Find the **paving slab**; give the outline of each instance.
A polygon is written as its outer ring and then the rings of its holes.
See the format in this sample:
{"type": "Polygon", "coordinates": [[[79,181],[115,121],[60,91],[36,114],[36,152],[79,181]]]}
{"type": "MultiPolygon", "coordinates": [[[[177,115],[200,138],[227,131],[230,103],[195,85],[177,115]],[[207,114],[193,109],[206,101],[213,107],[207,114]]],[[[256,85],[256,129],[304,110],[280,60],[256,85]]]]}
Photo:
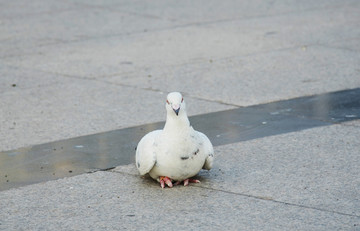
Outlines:
{"type": "MultiPolygon", "coordinates": [[[[0,37],[2,41],[0,48],[2,57],[7,56],[19,55],[38,46],[53,45],[92,38],[122,35],[128,33],[136,33],[154,30],[164,30],[176,27],[185,27],[190,24],[212,23],[212,22],[278,15],[290,15],[299,12],[309,12],[324,9],[337,9],[342,8],[349,9],[348,15],[358,2],[352,0],[340,2],[336,1],[323,1],[300,3],[293,1],[289,2],[255,1],[226,1],[221,3],[214,1],[209,2],[199,1],[195,3],[191,2],[175,2],[154,1],[150,4],[139,1],[126,2],[112,1],[102,2],[72,1],[61,1],[63,2],[37,0],[30,3],[19,1],[1,3],[0,32],[0,37]]],[[[338,18],[330,23],[343,21],[338,18]]]]}
{"type": "Polygon", "coordinates": [[[238,20],[227,22],[216,22],[212,24],[198,25],[190,25],[185,27],[151,31],[126,35],[106,36],[101,39],[89,40],[78,40],[72,43],[57,44],[53,46],[38,47],[31,52],[25,52],[25,56],[8,57],[3,62],[10,64],[15,64],[22,67],[29,67],[73,76],[100,77],[118,74],[126,75],[126,73],[148,68],[170,66],[201,61],[207,63],[209,60],[250,54],[280,49],[306,46],[333,41],[359,38],[359,31],[355,25],[359,18],[359,7],[347,6],[348,14],[345,18],[343,12],[337,9],[312,11],[298,14],[263,17],[246,20],[238,20]],[[311,24],[314,20],[320,22],[317,24],[311,24]]]}
{"type": "Polygon", "coordinates": [[[303,96],[317,94],[360,86],[358,63],[360,59],[360,53],[332,48],[326,48],[319,46],[311,46],[313,47],[288,49],[246,56],[241,56],[209,61],[205,63],[191,63],[179,66],[164,68],[154,68],[126,75],[117,75],[109,78],[109,82],[120,83],[140,87],[161,90],[178,90],[194,97],[240,106],[246,106],[303,96]],[[223,86],[221,91],[219,86],[223,86]]]}
{"type": "Polygon", "coordinates": [[[73,4],[69,4],[65,9],[42,11],[36,13],[36,11],[30,11],[27,13],[19,13],[15,18],[10,16],[3,19],[0,36],[3,41],[0,46],[1,53],[1,57],[12,56],[17,56],[25,54],[42,52],[38,47],[43,47],[56,46],[59,44],[66,44],[70,42],[79,41],[101,37],[116,36],[123,36],[132,33],[137,33],[152,29],[164,28],[170,26],[170,22],[154,18],[146,18],[138,15],[134,15],[124,12],[112,11],[106,8],[96,7],[77,6],[73,4]]]}

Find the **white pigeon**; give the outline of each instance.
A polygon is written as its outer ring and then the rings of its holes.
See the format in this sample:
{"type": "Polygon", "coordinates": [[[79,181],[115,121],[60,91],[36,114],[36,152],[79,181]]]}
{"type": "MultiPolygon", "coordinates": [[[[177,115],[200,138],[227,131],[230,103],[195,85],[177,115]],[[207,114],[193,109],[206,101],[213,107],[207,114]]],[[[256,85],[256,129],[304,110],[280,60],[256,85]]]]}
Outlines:
{"type": "Polygon", "coordinates": [[[145,135],[138,144],[136,150],[136,165],[141,175],[148,174],[154,179],[160,182],[161,187],[164,188],[165,184],[169,187],[173,187],[173,180],[177,184],[184,182],[185,187],[189,182],[196,183],[201,182],[190,178],[196,175],[202,169],[210,170],[213,164],[214,156],[213,146],[207,136],[200,132],[194,130],[190,124],[186,111],[186,105],[181,94],[177,92],[173,92],[168,94],[166,102],[166,106],[167,116],[165,125],[163,130],[155,130],[145,135]]]}

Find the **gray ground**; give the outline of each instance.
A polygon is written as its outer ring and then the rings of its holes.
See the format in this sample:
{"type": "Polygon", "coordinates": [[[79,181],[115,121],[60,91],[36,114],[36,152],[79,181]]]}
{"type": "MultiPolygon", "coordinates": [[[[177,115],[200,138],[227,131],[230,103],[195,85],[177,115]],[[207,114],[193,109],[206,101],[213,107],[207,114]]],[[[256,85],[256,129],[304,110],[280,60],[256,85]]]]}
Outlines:
{"type": "MultiPolygon", "coordinates": [[[[356,0],[282,1],[160,1],[104,1],[2,0],[0,6],[0,152],[52,141],[165,120],[164,101],[167,91],[182,91],[186,97],[189,114],[193,115],[292,98],[360,87],[360,2],[356,0]]],[[[221,230],[360,230],[360,120],[215,147],[216,159],[214,168],[209,172],[200,172],[201,184],[162,190],[153,180],[139,178],[134,166],[120,166],[114,170],[81,175],[0,192],[0,230],[112,230],[116,229],[221,230]]]]}

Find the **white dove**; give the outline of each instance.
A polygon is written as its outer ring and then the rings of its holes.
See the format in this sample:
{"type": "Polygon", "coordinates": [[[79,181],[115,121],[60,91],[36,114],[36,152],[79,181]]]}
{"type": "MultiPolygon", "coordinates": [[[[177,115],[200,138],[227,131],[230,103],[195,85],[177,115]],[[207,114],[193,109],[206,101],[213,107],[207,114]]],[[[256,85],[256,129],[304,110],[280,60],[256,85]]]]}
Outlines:
{"type": "Polygon", "coordinates": [[[141,175],[148,174],[154,179],[160,182],[161,187],[164,188],[166,184],[169,188],[173,187],[173,181],[179,184],[183,181],[185,186],[190,183],[199,183],[201,182],[190,178],[196,175],[202,169],[210,170],[213,164],[214,156],[213,146],[207,136],[200,132],[194,130],[190,124],[186,111],[186,106],[181,94],[177,92],[168,93],[166,104],[167,116],[165,125],[163,130],[155,130],[145,135],[138,144],[136,150],[136,165],[141,175]]]}

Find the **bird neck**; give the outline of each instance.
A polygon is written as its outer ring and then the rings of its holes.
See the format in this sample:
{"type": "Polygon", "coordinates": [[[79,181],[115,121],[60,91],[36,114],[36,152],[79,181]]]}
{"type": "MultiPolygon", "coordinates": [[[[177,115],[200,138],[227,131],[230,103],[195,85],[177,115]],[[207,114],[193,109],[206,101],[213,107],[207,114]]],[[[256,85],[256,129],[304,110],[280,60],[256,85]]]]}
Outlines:
{"type": "Polygon", "coordinates": [[[167,115],[166,124],[165,122],[164,131],[167,132],[178,132],[182,130],[189,129],[190,125],[190,123],[186,113],[182,113],[177,116],[176,115],[171,113],[170,116],[168,113],[167,115]]]}

